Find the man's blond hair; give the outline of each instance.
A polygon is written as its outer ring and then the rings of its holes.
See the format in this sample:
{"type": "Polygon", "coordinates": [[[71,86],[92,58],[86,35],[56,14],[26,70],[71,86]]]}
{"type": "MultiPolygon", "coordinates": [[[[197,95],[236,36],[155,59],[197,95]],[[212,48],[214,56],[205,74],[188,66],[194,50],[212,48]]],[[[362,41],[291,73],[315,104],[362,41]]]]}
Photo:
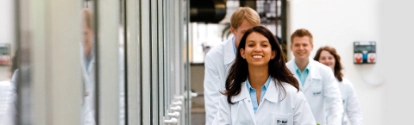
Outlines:
{"type": "Polygon", "coordinates": [[[87,27],[93,31],[94,27],[93,20],[94,22],[92,12],[89,8],[83,8],[83,17],[87,27]]]}
{"type": "Polygon", "coordinates": [[[231,26],[235,29],[237,29],[241,24],[243,20],[245,20],[251,24],[251,25],[255,26],[260,25],[260,17],[257,12],[249,7],[239,7],[233,14],[231,17],[231,26]]]}
{"type": "Polygon", "coordinates": [[[313,44],[313,37],[310,31],[306,29],[302,28],[298,29],[291,35],[291,42],[293,45],[293,39],[296,37],[303,37],[308,36],[310,40],[310,43],[313,44]]]}

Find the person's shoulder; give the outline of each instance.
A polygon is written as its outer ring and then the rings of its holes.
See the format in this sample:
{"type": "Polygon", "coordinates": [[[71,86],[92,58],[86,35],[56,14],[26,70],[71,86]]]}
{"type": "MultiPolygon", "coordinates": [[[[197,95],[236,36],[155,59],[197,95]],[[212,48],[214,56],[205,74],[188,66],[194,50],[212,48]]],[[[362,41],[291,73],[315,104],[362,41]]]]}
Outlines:
{"type": "Polygon", "coordinates": [[[293,69],[294,67],[294,59],[292,59],[287,62],[286,63],[286,67],[290,70],[295,70],[293,69]]]}
{"type": "Polygon", "coordinates": [[[352,82],[348,79],[344,77],[343,76],[342,81],[341,83],[346,86],[351,87],[353,87],[352,82]]]}
{"type": "Polygon", "coordinates": [[[323,73],[328,72],[332,72],[332,69],[329,67],[317,61],[313,60],[312,61],[312,66],[313,64],[312,68],[316,68],[321,72],[325,72],[323,73]]]}
{"type": "Polygon", "coordinates": [[[352,84],[350,80],[344,77],[342,77],[343,81],[341,82],[348,84],[352,84]]]}
{"type": "Polygon", "coordinates": [[[224,53],[224,49],[226,42],[223,42],[215,46],[208,51],[206,55],[206,59],[208,57],[212,58],[211,57],[217,58],[218,57],[222,57],[224,53]]]}
{"type": "Polygon", "coordinates": [[[313,60],[311,60],[313,66],[316,67],[324,69],[329,68],[329,67],[317,61],[313,60]]]}
{"type": "Polygon", "coordinates": [[[287,63],[286,61],[286,65],[292,65],[294,61],[294,59],[289,60],[287,63]]]}

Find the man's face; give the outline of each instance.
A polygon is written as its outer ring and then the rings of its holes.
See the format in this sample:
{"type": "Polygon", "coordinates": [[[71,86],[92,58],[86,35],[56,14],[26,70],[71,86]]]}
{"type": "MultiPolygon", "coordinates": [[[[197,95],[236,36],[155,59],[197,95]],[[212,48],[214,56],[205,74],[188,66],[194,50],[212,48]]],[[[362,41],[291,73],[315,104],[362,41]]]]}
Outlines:
{"type": "Polygon", "coordinates": [[[239,44],[241,39],[246,31],[250,28],[254,26],[248,22],[249,21],[243,20],[240,26],[236,29],[235,30],[232,26],[230,29],[234,36],[235,36],[235,40],[236,48],[237,48],[239,44]]]}
{"type": "Polygon", "coordinates": [[[83,31],[84,43],[83,41],[84,53],[88,58],[90,55],[92,50],[93,44],[93,33],[92,29],[91,29],[87,26],[85,22],[84,21],[83,31]]]}
{"type": "Polygon", "coordinates": [[[307,36],[303,36],[305,37],[294,37],[292,41],[293,41],[290,47],[295,57],[295,59],[301,59],[299,60],[309,59],[310,53],[313,49],[313,45],[310,41],[310,38],[307,36]]]}

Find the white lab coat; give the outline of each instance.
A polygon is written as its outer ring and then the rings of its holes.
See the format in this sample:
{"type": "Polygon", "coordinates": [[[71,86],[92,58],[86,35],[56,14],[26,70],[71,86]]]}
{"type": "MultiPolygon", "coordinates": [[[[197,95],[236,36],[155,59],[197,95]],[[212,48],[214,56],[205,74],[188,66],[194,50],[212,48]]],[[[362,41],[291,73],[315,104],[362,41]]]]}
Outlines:
{"type": "Polygon", "coordinates": [[[294,59],[286,64],[289,69],[294,75],[299,82],[301,90],[304,94],[311,108],[313,115],[315,116],[316,122],[322,125],[340,125],[342,116],[343,108],[340,91],[335,79],[333,72],[330,68],[318,62],[313,60],[309,60],[309,72],[303,87],[300,80],[295,70],[294,65],[294,59]]]}
{"type": "Polygon", "coordinates": [[[343,105],[344,107],[344,111],[343,115],[342,120],[343,125],[346,125],[346,121],[350,120],[348,121],[352,124],[350,125],[363,125],[363,123],[362,112],[360,108],[358,98],[357,100],[357,95],[352,84],[348,79],[344,78],[343,78],[342,82],[336,79],[341,92],[343,105]],[[345,120],[347,115],[348,119],[349,120],[345,120]]]}
{"type": "Polygon", "coordinates": [[[16,86],[17,80],[17,76],[19,71],[17,68],[13,73],[11,81],[9,81],[8,85],[4,86],[5,87],[3,92],[0,92],[1,93],[7,93],[7,95],[3,95],[6,97],[4,98],[8,98],[5,104],[8,106],[6,107],[4,117],[0,117],[0,125],[14,125],[15,123],[16,118],[17,114],[16,104],[17,100],[17,96],[16,92],[17,84],[16,86]]]}
{"type": "Polygon", "coordinates": [[[0,81],[0,125],[13,125],[13,120],[14,120],[12,116],[15,115],[14,104],[15,104],[14,97],[15,94],[13,90],[14,90],[12,86],[13,82],[9,80],[5,80],[7,81],[0,81]],[[12,112],[9,111],[12,110],[12,112]]]}
{"type": "Polygon", "coordinates": [[[227,96],[222,95],[219,100],[219,109],[213,121],[213,125],[315,125],[316,122],[309,106],[302,92],[299,91],[291,85],[286,83],[282,83],[286,91],[286,96],[282,99],[281,94],[285,95],[280,87],[281,86],[276,86],[275,81],[271,80],[269,87],[263,97],[255,114],[254,113],[250,95],[246,86],[246,82],[241,83],[242,88],[240,94],[232,97],[231,101],[236,104],[229,104],[227,101],[227,96]],[[283,121],[284,124],[277,122],[283,121]]]}
{"type": "Polygon", "coordinates": [[[205,113],[206,111],[206,125],[211,125],[212,120],[213,120],[218,108],[218,104],[220,96],[220,91],[225,91],[225,81],[227,77],[229,69],[232,63],[235,58],[233,37],[224,42],[214,47],[206,54],[204,66],[205,66],[204,87],[205,113]]]}
{"type": "Polygon", "coordinates": [[[81,47],[82,52],[81,55],[81,61],[83,81],[83,91],[84,89],[82,107],[83,108],[82,113],[82,117],[81,119],[82,125],[94,125],[96,124],[95,119],[95,93],[95,59],[93,49],[92,51],[92,55],[90,63],[88,67],[88,69],[86,69],[84,62],[85,56],[83,52],[83,48],[81,47]]]}
{"type": "MultiPolygon", "coordinates": [[[[81,63],[83,80],[83,84],[84,96],[82,104],[82,125],[95,125],[95,106],[94,102],[96,97],[94,93],[95,85],[94,75],[95,73],[94,69],[95,61],[93,56],[89,66],[87,70],[84,64],[84,55],[82,45],[81,47],[81,63]]],[[[4,117],[4,122],[0,122],[0,125],[13,125],[14,123],[16,113],[16,109],[15,104],[17,100],[16,91],[16,85],[17,75],[19,70],[18,69],[14,71],[10,86],[11,88],[10,101],[7,108],[6,117],[4,117]]]]}

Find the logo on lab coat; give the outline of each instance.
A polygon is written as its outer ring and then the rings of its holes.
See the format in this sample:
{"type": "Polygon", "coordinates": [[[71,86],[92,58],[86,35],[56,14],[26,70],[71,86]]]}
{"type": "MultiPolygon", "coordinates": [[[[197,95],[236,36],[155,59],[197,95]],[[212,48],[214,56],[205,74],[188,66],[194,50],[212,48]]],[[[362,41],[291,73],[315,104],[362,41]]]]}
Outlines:
{"type": "Polygon", "coordinates": [[[287,125],[287,120],[277,120],[277,125],[287,125]]]}

